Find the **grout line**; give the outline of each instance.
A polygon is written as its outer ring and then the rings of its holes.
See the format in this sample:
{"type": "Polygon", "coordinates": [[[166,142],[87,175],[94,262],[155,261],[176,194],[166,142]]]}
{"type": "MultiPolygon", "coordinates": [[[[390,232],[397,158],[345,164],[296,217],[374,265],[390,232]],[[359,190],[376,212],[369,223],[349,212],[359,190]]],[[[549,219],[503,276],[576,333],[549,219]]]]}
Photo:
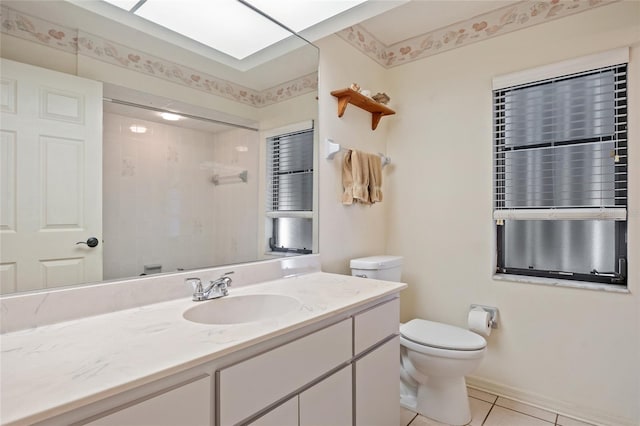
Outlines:
{"type": "Polygon", "coordinates": [[[557,420],[558,414],[554,413],[551,413],[556,415],[556,420],[555,422],[551,422],[542,418],[534,416],[535,415],[528,414],[521,411],[498,405],[498,407],[515,412],[524,415],[531,417],[538,420],[543,421],[550,424],[555,426],[557,422],[557,420]]]}
{"type": "MultiPolygon", "coordinates": [[[[555,420],[553,422],[554,426],[557,422],[558,414],[549,410],[534,406],[526,403],[511,399],[512,398],[502,397],[505,399],[519,403],[519,404],[538,409],[542,411],[545,411],[556,416],[555,420]]],[[[517,409],[512,408],[497,404],[497,399],[495,404],[502,408],[508,409],[519,413],[524,414],[549,423],[553,423],[550,421],[532,414],[526,413],[517,409]]]]}
{"type": "Polygon", "coordinates": [[[414,417],[408,422],[406,426],[408,426],[418,417],[418,413],[415,413],[414,417]]]}
{"type": "MultiPolygon", "coordinates": [[[[554,425],[555,426],[562,426],[558,423],[559,417],[559,413],[554,412],[547,409],[532,405],[506,396],[502,396],[502,398],[517,402],[521,404],[542,410],[550,413],[555,415],[555,419],[553,422],[540,417],[510,408],[509,408],[496,403],[500,397],[499,395],[495,395],[490,392],[481,389],[475,388],[471,388],[485,393],[495,397],[494,401],[489,411],[482,424],[486,421],[494,406],[496,406],[528,416],[554,425]]],[[[489,403],[488,401],[469,395],[467,397],[489,403]]]]}
{"type": "Polygon", "coordinates": [[[494,405],[496,401],[497,399],[497,395],[495,398],[493,402],[488,401],[472,396],[469,395],[468,398],[470,398],[487,403],[494,405]]]}
{"type": "Polygon", "coordinates": [[[478,388],[472,387],[467,386],[467,393],[468,397],[469,397],[483,401],[491,404],[495,404],[496,403],[499,396],[490,392],[478,388]],[[494,397],[494,401],[492,402],[491,402],[469,395],[468,389],[473,389],[484,393],[493,397],[494,397]]]}
{"type": "MultiPolygon", "coordinates": [[[[493,409],[495,405],[495,400],[494,402],[491,406],[490,409],[485,417],[482,422],[481,425],[484,425],[493,409]]],[[[496,399],[497,401],[497,398],[496,399]]]]}
{"type": "Polygon", "coordinates": [[[544,421],[548,423],[552,423],[556,424],[559,414],[549,409],[527,403],[520,400],[516,399],[506,396],[499,396],[495,403],[500,407],[503,408],[533,417],[540,420],[544,421]],[[497,401],[500,398],[512,401],[518,403],[522,405],[541,410],[541,411],[545,411],[556,416],[556,420],[553,422],[535,415],[523,412],[513,408],[507,407],[503,405],[497,404],[497,401]]]}

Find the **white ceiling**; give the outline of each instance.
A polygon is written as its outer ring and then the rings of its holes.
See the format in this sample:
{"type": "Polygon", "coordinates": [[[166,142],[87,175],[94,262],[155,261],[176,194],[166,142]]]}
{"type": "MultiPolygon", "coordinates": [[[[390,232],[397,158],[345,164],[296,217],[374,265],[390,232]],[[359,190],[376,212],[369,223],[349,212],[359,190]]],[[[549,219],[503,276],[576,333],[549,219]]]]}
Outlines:
{"type": "MultiPolygon", "coordinates": [[[[194,40],[181,32],[171,30],[107,2],[116,3],[124,3],[125,8],[131,4],[126,0],[62,0],[94,15],[88,19],[102,18],[134,30],[140,34],[168,43],[237,70],[246,71],[255,69],[259,66],[300,48],[306,42],[293,35],[285,38],[245,57],[246,51],[238,56],[234,57],[194,40]]],[[[371,0],[363,2],[359,0],[307,0],[311,5],[306,8],[312,12],[324,6],[323,16],[331,9],[335,14],[339,10],[343,10],[330,18],[303,29],[299,33],[305,40],[314,41],[390,9],[409,0],[371,0]]],[[[214,13],[204,14],[200,23],[205,23],[211,33],[215,33],[214,29],[239,27],[244,29],[240,36],[234,35],[228,36],[243,39],[247,42],[259,41],[261,36],[250,28],[244,28],[249,21],[248,17],[256,14],[236,0],[232,3],[245,10],[246,15],[243,21],[236,19],[229,21],[219,21],[207,18],[214,13]]],[[[151,2],[147,0],[150,4],[161,5],[158,13],[165,14],[181,15],[179,11],[184,9],[184,5],[208,4],[215,9],[217,0],[155,0],[151,2]]],[[[15,0],[2,0],[18,3],[62,3],[59,1],[39,0],[35,1],[15,0]]],[[[72,21],[78,17],[80,11],[75,10],[62,14],[63,18],[70,15],[72,21]]],[[[125,41],[119,40],[118,32],[110,32],[107,37],[125,45],[125,41]]],[[[255,2],[258,7],[263,2],[268,5],[275,0],[243,0],[249,3],[255,2]]],[[[300,4],[300,0],[278,0],[283,5],[300,4]]],[[[87,32],[96,33],[96,29],[92,25],[86,28],[76,24],[77,27],[84,28],[87,32]]],[[[199,24],[188,20],[181,23],[187,26],[199,24]]],[[[57,23],[68,25],[69,17],[62,21],[58,18],[57,23]]],[[[269,20],[268,25],[281,28],[269,20]]],[[[286,13],[282,17],[289,19],[286,13]]],[[[144,5],[139,10],[144,11],[144,5]]]]}
{"type": "Polygon", "coordinates": [[[388,46],[439,29],[518,2],[513,0],[412,0],[404,4],[360,23],[361,26],[382,43],[388,46]]]}

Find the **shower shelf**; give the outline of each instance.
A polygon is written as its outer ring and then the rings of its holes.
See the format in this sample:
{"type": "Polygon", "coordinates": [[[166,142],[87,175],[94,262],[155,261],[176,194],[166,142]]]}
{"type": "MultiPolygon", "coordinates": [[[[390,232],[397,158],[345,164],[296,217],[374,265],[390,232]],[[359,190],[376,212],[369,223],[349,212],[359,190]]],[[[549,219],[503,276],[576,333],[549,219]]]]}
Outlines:
{"type": "Polygon", "coordinates": [[[380,120],[384,116],[395,114],[395,111],[376,101],[360,93],[349,88],[331,91],[331,95],[338,98],[338,117],[342,117],[349,103],[367,111],[372,113],[372,130],[376,129],[380,120]]]}

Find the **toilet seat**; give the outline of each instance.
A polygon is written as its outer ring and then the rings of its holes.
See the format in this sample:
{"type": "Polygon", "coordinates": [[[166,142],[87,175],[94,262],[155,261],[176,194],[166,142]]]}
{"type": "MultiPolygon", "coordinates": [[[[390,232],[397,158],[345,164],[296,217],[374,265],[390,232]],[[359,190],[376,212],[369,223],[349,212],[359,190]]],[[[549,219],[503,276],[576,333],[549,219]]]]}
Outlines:
{"type": "Polygon", "coordinates": [[[486,351],[486,347],[478,350],[454,350],[437,348],[417,343],[400,335],[400,342],[401,346],[418,353],[435,357],[446,358],[453,360],[455,359],[464,360],[468,360],[482,358],[486,351]]]}
{"type": "MultiPolygon", "coordinates": [[[[479,351],[485,348],[487,344],[485,339],[481,336],[468,330],[458,327],[431,321],[420,319],[414,319],[400,326],[400,331],[401,337],[419,347],[432,348],[447,351],[479,351]]],[[[423,353],[423,350],[417,350],[423,353]]]]}

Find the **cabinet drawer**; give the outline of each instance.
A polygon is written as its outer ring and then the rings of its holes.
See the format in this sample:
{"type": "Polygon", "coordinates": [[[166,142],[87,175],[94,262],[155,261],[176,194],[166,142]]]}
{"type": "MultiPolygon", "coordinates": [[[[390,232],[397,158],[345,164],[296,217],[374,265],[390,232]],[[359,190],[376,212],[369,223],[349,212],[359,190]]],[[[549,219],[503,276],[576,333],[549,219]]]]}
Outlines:
{"type": "Polygon", "coordinates": [[[399,297],[390,301],[374,307],[354,317],[354,328],[355,332],[354,341],[354,355],[358,354],[389,336],[399,332],[399,318],[400,312],[399,297]]]}
{"type": "Polygon", "coordinates": [[[120,426],[124,425],[131,426],[139,425],[170,426],[180,425],[189,426],[206,426],[211,424],[211,377],[207,376],[130,406],[85,424],[95,426],[120,426]]]}
{"type": "Polygon", "coordinates": [[[219,404],[218,405],[219,425],[224,426],[233,425],[256,413],[343,363],[350,361],[352,346],[352,321],[348,319],[287,344],[217,372],[219,404]]]}

